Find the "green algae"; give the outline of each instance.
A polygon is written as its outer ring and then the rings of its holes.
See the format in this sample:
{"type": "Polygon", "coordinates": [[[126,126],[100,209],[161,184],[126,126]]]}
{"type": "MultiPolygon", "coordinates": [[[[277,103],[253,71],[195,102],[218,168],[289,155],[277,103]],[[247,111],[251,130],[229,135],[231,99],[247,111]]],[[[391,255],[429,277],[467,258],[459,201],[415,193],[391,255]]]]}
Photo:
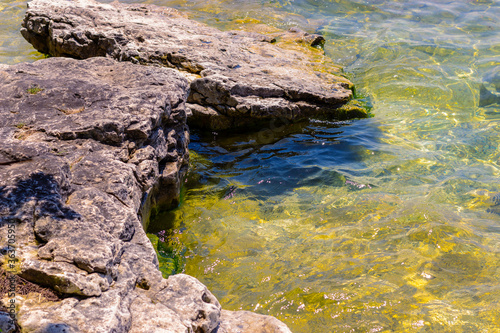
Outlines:
{"type": "Polygon", "coordinates": [[[361,101],[352,100],[347,103],[336,109],[336,119],[343,120],[359,118],[364,118],[368,117],[369,113],[367,106],[360,102],[361,101]]]}
{"type": "Polygon", "coordinates": [[[27,89],[27,93],[34,95],[35,95],[39,93],[44,90],[44,89],[37,86],[32,86],[27,89]]]}
{"type": "Polygon", "coordinates": [[[168,236],[166,240],[163,236],[161,239],[156,235],[148,233],[148,236],[157,254],[159,265],[159,269],[164,277],[167,278],[168,276],[182,272],[184,264],[184,260],[182,248],[182,245],[176,242],[176,238],[168,236]]]}

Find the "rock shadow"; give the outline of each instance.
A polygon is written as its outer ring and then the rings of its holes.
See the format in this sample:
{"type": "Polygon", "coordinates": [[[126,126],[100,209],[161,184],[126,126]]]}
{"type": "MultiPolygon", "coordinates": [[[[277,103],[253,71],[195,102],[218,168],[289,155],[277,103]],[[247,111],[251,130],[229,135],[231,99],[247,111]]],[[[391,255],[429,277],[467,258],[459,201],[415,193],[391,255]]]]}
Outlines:
{"type": "Polygon", "coordinates": [[[78,213],[64,205],[64,197],[69,193],[70,187],[69,182],[65,182],[61,185],[53,175],[40,172],[32,173],[28,178],[18,180],[14,185],[4,185],[0,186],[0,227],[7,223],[18,222],[33,222],[42,217],[49,217],[57,219],[66,219],[73,220],[82,217],[78,213]]]}
{"type": "Polygon", "coordinates": [[[268,126],[257,132],[223,133],[195,131],[192,132],[191,150],[196,152],[202,157],[202,161],[194,163],[185,186],[190,190],[201,190],[208,186],[219,193],[220,199],[230,199],[237,194],[254,197],[259,200],[264,200],[271,196],[282,195],[293,192],[295,189],[325,185],[334,187],[347,186],[356,190],[370,188],[371,184],[360,184],[349,179],[343,169],[350,164],[358,166],[363,169],[366,149],[377,150],[380,134],[380,130],[373,126],[369,120],[357,121],[354,127],[352,122],[312,120],[308,122],[285,124],[274,127],[268,126]]]}

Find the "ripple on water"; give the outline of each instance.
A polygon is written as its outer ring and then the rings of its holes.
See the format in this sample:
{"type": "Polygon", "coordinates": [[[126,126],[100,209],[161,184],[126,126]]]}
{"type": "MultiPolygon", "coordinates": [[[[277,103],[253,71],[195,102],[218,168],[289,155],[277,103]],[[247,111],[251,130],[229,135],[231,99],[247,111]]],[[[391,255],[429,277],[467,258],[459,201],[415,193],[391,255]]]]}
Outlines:
{"type": "Polygon", "coordinates": [[[33,48],[30,44],[23,39],[20,33],[21,25],[26,9],[26,5],[27,1],[11,0],[3,0],[0,4],[0,63],[11,64],[22,62],[31,62],[45,57],[35,50],[33,48]]]}

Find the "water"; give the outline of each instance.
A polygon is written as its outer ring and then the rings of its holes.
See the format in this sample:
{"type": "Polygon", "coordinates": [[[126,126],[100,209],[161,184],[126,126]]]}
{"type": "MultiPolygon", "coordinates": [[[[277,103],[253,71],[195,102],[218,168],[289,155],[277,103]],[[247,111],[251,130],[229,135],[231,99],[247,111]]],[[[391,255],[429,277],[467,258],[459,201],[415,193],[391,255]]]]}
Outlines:
{"type": "Polygon", "coordinates": [[[19,32],[26,8],[26,1],[14,0],[0,0],[0,63],[11,64],[27,61],[32,61],[44,58],[44,56],[35,50],[33,48],[28,42],[23,39],[19,32]]]}
{"type": "MultiPolygon", "coordinates": [[[[371,106],[374,118],[342,123],[315,121],[284,126],[270,124],[253,134],[193,133],[191,170],[183,191],[183,204],[176,210],[164,213],[150,226],[151,238],[171,236],[160,244],[161,253],[176,259],[162,258],[162,270],[181,270],[198,278],[209,287],[226,309],[243,309],[276,316],[297,332],[500,332],[500,110],[497,91],[500,87],[500,2],[492,0],[462,1],[383,1],[314,0],[280,1],[167,1],[155,0],[155,4],[172,6],[188,12],[191,17],[222,28],[270,31],[262,23],[282,29],[294,26],[326,36],[325,52],[341,65],[371,106]]],[[[0,5],[0,62],[32,61],[38,57],[16,32],[22,19],[24,1],[3,1],[0,5]]]]}

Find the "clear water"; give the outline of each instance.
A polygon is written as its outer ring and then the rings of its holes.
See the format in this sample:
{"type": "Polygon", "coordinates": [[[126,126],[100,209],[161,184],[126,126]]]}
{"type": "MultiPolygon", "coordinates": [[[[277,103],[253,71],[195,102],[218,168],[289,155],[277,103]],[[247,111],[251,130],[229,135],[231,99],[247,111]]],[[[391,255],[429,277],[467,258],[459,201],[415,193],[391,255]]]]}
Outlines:
{"type": "MultiPolygon", "coordinates": [[[[372,103],[374,118],[343,123],[314,121],[282,127],[272,124],[253,134],[193,133],[191,170],[183,190],[183,203],[177,210],[163,213],[150,227],[152,240],[169,236],[159,246],[182,257],[174,263],[163,258],[163,269],[180,269],[204,282],[227,309],[243,309],[276,316],[297,332],[500,332],[500,104],[500,0],[451,0],[351,1],[347,0],[247,1],[157,1],[152,2],[185,10],[192,17],[223,29],[248,29],[265,32],[264,23],[280,28],[294,26],[326,36],[325,52],[344,68],[361,93],[372,103]],[[493,94],[488,103],[480,100],[480,85],[493,94]]],[[[23,1],[0,3],[0,62],[31,61],[41,56],[33,52],[16,32],[21,21],[23,1]]]]}
{"type": "Polygon", "coordinates": [[[19,32],[26,8],[26,1],[14,0],[0,0],[0,63],[8,64],[12,64],[20,62],[37,60],[43,58],[44,56],[35,50],[33,48],[28,42],[23,39],[19,32]]]}

